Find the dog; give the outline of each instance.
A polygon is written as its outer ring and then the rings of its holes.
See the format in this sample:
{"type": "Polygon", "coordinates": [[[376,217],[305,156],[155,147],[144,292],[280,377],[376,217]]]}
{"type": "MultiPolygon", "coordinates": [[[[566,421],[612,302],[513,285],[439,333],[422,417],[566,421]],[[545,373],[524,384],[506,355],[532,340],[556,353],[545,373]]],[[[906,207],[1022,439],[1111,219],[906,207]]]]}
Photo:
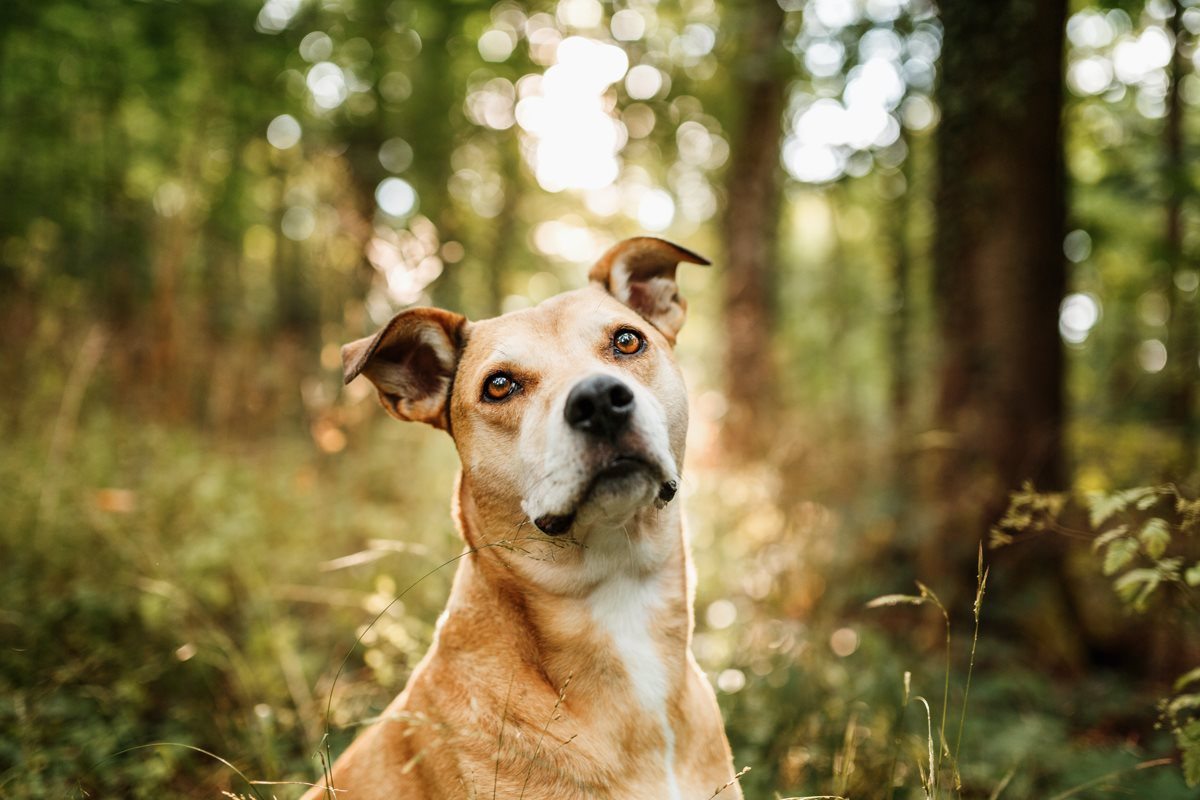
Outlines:
{"type": "MultiPolygon", "coordinates": [[[[693,575],[678,503],[671,503],[679,486],[688,420],[687,393],[672,351],[687,310],[675,279],[678,263],[709,264],[703,257],[659,238],[641,237],[624,240],[605,253],[589,271],[589,286],[554,296],[539,305],[477,322],[437,308],[412,308],[397,315],[377,333],[342,348],[345,382],[365,374],[387,413],[400,420],[423,422],[450,433],[462,462],[452,503],[455,522],[467,546],[430,648],[395,701],[338,758],[331,771],[332,796],[356,800],[433,800],[439,798],[698,800],[741,798],[715,694],[691,654],[693,575]]],[[[323,782],[305,798],[327,797],[323,782]]]]}

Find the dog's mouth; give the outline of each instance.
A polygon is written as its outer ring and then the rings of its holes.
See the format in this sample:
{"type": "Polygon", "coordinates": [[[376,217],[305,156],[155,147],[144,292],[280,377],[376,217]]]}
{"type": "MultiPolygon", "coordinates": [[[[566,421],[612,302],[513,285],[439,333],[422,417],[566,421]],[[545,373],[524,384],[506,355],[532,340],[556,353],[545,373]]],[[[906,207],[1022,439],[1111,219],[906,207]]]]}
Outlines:
{"type": "Polygon", "coordinates": [[[541,515],[533,520],[536,527],[545,534],[555,536],[566,534],[574,524],[579,508],[594,498],[605,493],[618,493],[632,483],[649,478],[658,480],[660,484],[656,502],[660,507],[671,501],[677,493],[677,480],[665,476],[662,468],[641,457],[632,455],[618,455],[596,470],[584,487],[573,509],[566,513],[541,515]]]}

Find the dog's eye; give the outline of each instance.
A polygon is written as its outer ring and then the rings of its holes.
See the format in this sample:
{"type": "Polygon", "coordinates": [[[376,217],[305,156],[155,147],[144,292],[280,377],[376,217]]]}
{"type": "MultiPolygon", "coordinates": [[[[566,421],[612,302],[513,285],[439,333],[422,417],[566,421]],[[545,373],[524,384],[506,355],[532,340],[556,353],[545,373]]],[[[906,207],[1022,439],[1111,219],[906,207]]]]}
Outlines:
{"type": "Polygon", "coordinates": [[[622,355],[632,355],[641,351],[644,346],[644,341],[640,335],[634,331],[629,329],[624,329],[617,332],[613,338],[613,346],[616,352],[622,355]]]}
{"type": "Polygon", "coordinates": [[[499,402],[508,398],[519,388],[519,384],[506,373],[499,372],[491,374],[485,381],[483,388],[483,400],[490,402],[499,402]]]}

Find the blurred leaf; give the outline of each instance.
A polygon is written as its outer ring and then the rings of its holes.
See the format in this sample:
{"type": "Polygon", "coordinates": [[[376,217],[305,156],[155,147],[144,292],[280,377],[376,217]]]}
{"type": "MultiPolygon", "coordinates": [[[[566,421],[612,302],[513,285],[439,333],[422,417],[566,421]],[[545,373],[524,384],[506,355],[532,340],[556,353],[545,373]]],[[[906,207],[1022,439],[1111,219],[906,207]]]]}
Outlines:
{"type": "Polygon", "coordinates": [[[1127,538],[1114,541],[1107,549],[1103,564],[1103,573],[1107,576],[1111,576],[1129,564],[1138,552],[1138,542],[1132,539],[1127,538]]]}
{"type": "Polygon", "coordinates": [[[1186,711],[1190,711],[1200,709],[1200,694],[1194,693],[1190,693],[1177,696],[1172,699],[1167,708],[1168,713],[1173,717],[1177,716],[1186,711]]]}
{"type": "Polygon", "coordinates": [[[1200,720],[1193,720],[1185,726],[1175,731],[1176,742],[1181,752],[1182,763],[1185,781],[1190,788],[1200,785],[1200,720]]]}
{"type": "Polygon", "coordinates": [[[1011,544],[1014,541],[1012,535],[1004,531],[1000,527],[993,526],[990,531],[989,547],[992,549],[997,549],[1011,544]]]}
{"type": "Polygon", "coordinates": [[[1087,502],[1090,524],[1097,529],[1110,519],[1116,513],[1126,508],[1128,500],[1123,493],[1090,492],[1087,496],[1087,502]]]}
{"type": "Polygon", "coordinates": [[[1147,510],[1155,505],[1159,499],[1159,492],[1155,489],[1148,489],[1145,494],[1138,499],[1135,504],[1136,508],[1143,511],[1147,510]]]}
{"type": "Polygon", "coordinates": [[[921,605],[927,602],[927,598],[918,596],[914,596],[899,594],[890,594],[875,598],[866,604],[866,608],[875,608],[902,605],[921,605]]]}
{"type": "Polygon", "coordinates": [[[1114,583],[1114,587],[1123,600],[1138,610],[1144,610],[1146,602],[1150,596],[1160,584],[1162,577],[1157,569],[1144,568],[1132,570],[1119,577],[1114,583]]]}
{"type": "Polygon", "coordinates": [[[1186,686],[1194,682],[1200,681],[1200,666],[1191,670],[1178,678],[1175,682],[1174,687],[1175,691],[1180,691],[1186,686]]]}
{"type": "Polygon", "coordinates": [[[1143,526],[1139,534],[1139,538],[1147,553],[1152,559],[1158,559],[1162,557],[1170,543],[1171,538],[1170,527],[1165,520],[1156,517],[1148,520],[1143,526]]]}
{"type": "Polygon", "coordinates": [[[1141,510],[1145,510],[1157,502],[1159,489],[1157,487],[1149,486],[1144,486],[1124,490],[1117,493],[1127,505],[1132,505],[1141,510]]]}
{"type": "Polygon", "coordinates": [[[1097,537],[1092,546],[1094,552],[1098,552],[1102,548],[1119,538],[1127,534],[1129,529],[1127,525],[1122,525],[1105,532],[1097,537]]]}
{"type": "Polygon", "coordinates": [[[1190,534],[1200,519],[1200,499],[1189,499],[1179,496],[1176,502],[1176,510],[1183,519],[1181,527],[1190,534]]]}
{"type": "Polygon", "coordinates": [[[1186,571],[1184,578],[1187,584],[1193,587],[1200,586],[1200,562],[1197,562],[1186,571]]]}

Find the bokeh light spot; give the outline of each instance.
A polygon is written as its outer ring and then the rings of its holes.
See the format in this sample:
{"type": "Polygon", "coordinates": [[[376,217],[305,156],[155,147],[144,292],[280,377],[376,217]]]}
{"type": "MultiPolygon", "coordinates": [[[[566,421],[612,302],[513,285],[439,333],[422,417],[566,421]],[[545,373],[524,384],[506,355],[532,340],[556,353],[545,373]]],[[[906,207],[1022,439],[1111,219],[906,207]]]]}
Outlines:
{"type": "Polygon", "coordinates": [[[637,100],[650,99],[657,95],[663,85],[662,73],[656,68],[650,65],[643,64],[636,66],[629,70],[625,82],[626,90],[631,98],[637,100]]]}
{"type": "Polygon", "coordinates": [[[1065,235],[1063,243],[1063,253],[1072,263],[1081,263],[1089,257],[1092,251],[1092,240],[1087,231],[1080,229],[1075,229],[1065,235]]]}
{"type": "Polygon", "coordinates": [[[348,89],[345,75],[339,66],[329,61],[325,61],[316,64],[310,69],[306,77],[306,83],[312,95],[313,101],[320,109],[327,110],[335,109],[344,102],[348,95],[348,89]]]}
{"type": "Polygon", "coordinates": [[[665,230],[670,226],[675,214],[675,205],[670,193],[660,189],[649,190],[644,194],[638,204],[637,215],[638,222],[647,230],[656,232],[665,230]]]}
{"type": "Polygon", "coordinates": [[[1142,342],[1139,346],[1137,353],[1138,362],[1142,369],[1149,373],[1158,373],[1164,369],[1168,360],[1168,354],[1165,344],[1157,339],[1150,339],[1142,342]]]}
{"type": "Polygon", "coordinates": [[[302,128],[298,121],[292,116],[287,113],[276,117],[269,123],[266,134],[268,142],[274,147],[280,150],[285,150],[294,146],[300,141],[302,134],[302,128]]]}
{"type": "Polygon", "coordinates": [[[392,217],[404,217],[412,213],[416,206],[417,196],[413,187],[406,181],[399,178],[392,177],[383,180],[377,187],[375,195],[377,203],[381,211],[392,217]]]}
{"type": "Polygon", "coordinates": [[[1200,273],[1196,270],[1189,270],[1185,269],[1176,271],[1173,277],[1173,281],[1177,289],[1181,292],[1188,294],[1195,292],[1200,285],[1200,273]]]}
{"type": "Polygon", "coordinates": [[[333,54],[333,41],[327,34],[321,31],[312,31],[301,40],[299,51],[302,58],[310,63],[316,63],[328,60],[333,54]]]}
{"type": "Polygon", "coordinates": [[[289,239],[296,241],[302,241],[308,239],[314,231],[316,226],[316,219],[311,209],[303,206],[294,206],[287,209],[281,218],[281,232],[289,239]]]}
{"type": "Polygon", "coordinates": [[[730,627],[737,619],[737,608],[730,600],[720,599],[710,604],[707,609],[705,615],[706,622],[711,629],[718,630],[730,627]]]}
{"type": "Polygon", "coordinates": [[[840,657],[847,657],[853,654],[858,649],[860,641],[859,636],[856,631],[850,628],[841,628],[833,632],[830,638],[830,647],[834,654],[840,657]]]}
{"type": "Polygon", "coordinates": [[[719,674],[717,678],[717,688],[722,692],[729,694],[737,693],[745,687],[746,683],[745,673],[737,669],[726,669],[719,674]]]}
{"type": "Polygon", "coordinates": [[[1065,298],[1060,305],[1059,322],[1060,334],[1066,343],[1078,345],[1083,343],[1099,320],[1101,311],[1100,301],[1095,296],[1087,293],[1072,293],[1065,298]]]}
{"type": "Polygon", "coordinates": [[[509,58],[513,51],[516,43],[513,35],[507,31],[498,29],[491,29],[483,34],[478,41],[478,51],[484,60],[490,62],[502,62],[509,58]]]}
{"type": "Polygon", "coordinates": [[[410,145],[403,139],[398,136],[385,141],[380,147],[378,157],[382,166],[389,171],[395,173],[403,172],[412,164],[413,156],[413,151],[410,145]]]}
{"type": "Polygon", "coordinates": [[[532,146],[523,148],[524,156],[531,161],[538,183],[546,190],[554,192],[570,189],[595,189],[614,183],[620,171],[616,156],[627,140],[627,130],[610,113],[611,103],[604,98],[609,86],[625,77],[629,59],[622,49],[613,45],[573,35],[557,46],[556,63],[540,76],[527,76],[518,81],[520,98],[514,110],[515,120],[533,139],[532,146]]]}
{"type": "Polygon", "coordinates": [[[556,17],[563,26],[584,29],[592,28],[599,25],[603,16],[603,9],[598,0],[560,0],[557,7],[556,17]]]}
{"type": "Polygon", "coordinates": [[[289,26],[301,8],[301,0],[266,0],[256,19],[256,29],[262,32],[275,34],[283,31],[289,26]]]}
{"type": "Polygon", "coordinates": [[[627,8],[618,11],[611,17],[610,28],[615,39],[619,41],[636,41],[642,38],[645,32],[645,20],[637,10],[627,8]]]}

